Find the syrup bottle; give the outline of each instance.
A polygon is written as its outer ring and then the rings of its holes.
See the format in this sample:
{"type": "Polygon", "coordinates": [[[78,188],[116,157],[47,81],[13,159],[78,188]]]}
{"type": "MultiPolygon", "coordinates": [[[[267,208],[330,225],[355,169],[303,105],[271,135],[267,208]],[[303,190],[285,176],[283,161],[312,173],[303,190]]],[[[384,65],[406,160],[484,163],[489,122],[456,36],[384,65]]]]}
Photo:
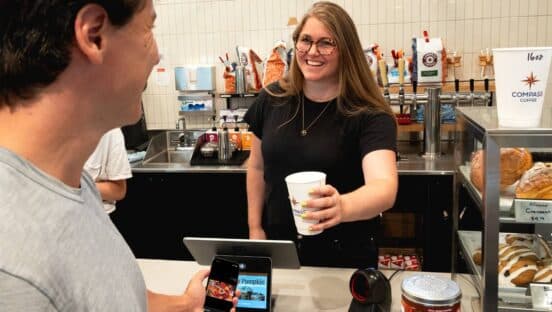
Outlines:
{"type": "Polygon", "coordinates": [[[234,128],[230,130],[229,131],[229,138],[231,142],[235,145],[237,151],[242,151],[241,136],[240,130],[238,124],[238,115],[233,115],[234,119],[234,128]]]}
{"type": "Polygon", "coordinates": [[[253,134],[252,132],[248,130],[248,127],[241,131],[241,140],[242,150],[250,150],[251,148],[251,146],[253,134]]]}
{"type": "Polygon", "coordinates": [[[217,143],[218,141],[218,133],[216,125],[216,115],[213,115],[211,118],[212,123],[212,127],[209,131],[208,129],[205,134],[206,142],[210,142],[217,143]]]}

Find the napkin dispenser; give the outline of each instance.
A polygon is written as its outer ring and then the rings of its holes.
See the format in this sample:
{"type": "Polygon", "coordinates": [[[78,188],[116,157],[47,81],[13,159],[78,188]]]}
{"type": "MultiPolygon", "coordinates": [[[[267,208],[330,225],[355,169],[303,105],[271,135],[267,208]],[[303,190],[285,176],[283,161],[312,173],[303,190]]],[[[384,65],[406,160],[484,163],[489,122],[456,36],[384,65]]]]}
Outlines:
{"type": "Polygon", "coordinates": [[[175,89],[179,91],[212,91],[216,89],[215,84],[215,66],[209,65],[189,65],[183,66],[175,67],[175,89]]]}

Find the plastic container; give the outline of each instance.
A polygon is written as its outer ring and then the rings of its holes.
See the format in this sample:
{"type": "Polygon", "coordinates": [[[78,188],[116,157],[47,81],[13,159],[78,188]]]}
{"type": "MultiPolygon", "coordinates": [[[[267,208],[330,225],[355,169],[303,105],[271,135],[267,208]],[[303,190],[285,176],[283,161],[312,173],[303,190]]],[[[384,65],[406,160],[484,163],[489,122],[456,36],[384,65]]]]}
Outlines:
{"type": "Polygon", "coordinates": [[[444,278],[431,275],[416,275],[404,279],[401,286],[402,293],[401,302],[401,312],[461,312],[461,291],[457,283],[448,278],[444,278]]]}
{"type": "Polygon", "coordinates": [[[241,140],[242,150],[250,150],[251,148],[252,138],[253,134],[251,131],[247,130],[242,130],[241,135],[241,140]]]}

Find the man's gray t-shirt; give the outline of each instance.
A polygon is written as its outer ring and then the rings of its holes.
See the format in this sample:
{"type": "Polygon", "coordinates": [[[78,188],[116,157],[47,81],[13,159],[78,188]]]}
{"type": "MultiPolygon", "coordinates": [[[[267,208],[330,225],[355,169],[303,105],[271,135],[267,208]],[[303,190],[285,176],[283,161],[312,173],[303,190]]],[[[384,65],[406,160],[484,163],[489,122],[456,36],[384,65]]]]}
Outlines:
{"type": "Polygon", "coordinates": [[[147,300],[145,283],[135,258],[128,246],[103,209],[101,198],[90,176],[82,174],[80,188],[69,187],[38,169],[30,163],[7,150],[0,147],[0,310],[4,312],[15,311],[147,311],[147,300]]]}

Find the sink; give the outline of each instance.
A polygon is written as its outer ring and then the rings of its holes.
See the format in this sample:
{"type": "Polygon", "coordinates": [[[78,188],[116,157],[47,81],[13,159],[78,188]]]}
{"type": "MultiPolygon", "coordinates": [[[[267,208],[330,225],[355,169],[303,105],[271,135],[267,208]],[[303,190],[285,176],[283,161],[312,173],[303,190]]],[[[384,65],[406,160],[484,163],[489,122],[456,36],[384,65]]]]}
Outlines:
{"type": "Polygon", "coordinates": [[[189,163],[193,153],[195,147],[185,147],[178,150],[165,150],[143,161],[143,164],[148,164],[169,163],[189,163]]]}
{"type": "Polygon", "coordinates": [[[198,137],[206,131],[204,130],[190,130],[178,131],[170,130],[159,134],[152,138],[148,147],[142,165],[153,164],[157,165],[161,164],[182,163],[189,164],[192,157],[196,142],[198,137]]]}

